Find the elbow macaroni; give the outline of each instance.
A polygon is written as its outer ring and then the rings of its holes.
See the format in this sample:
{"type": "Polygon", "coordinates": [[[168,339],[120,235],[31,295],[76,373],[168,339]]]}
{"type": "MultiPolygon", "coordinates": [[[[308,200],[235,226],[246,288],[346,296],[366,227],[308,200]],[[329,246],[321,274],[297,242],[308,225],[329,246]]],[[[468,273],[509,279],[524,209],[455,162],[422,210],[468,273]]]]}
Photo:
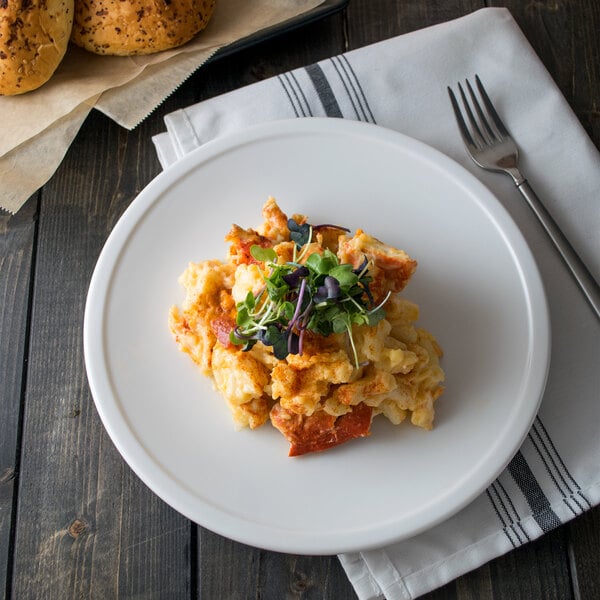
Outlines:
{"type": "Polygon", "coordinates": [[[318,236],[315,251],[320,252],[324,243],[346,262],[361,263],[365,255],[372,261],[374,273],[373,289],[381,295],[393,291],[385,305],[386,317],[375,326],[353,326],[353,339],[359,363],[357,368],[345,334],[332,334],[326,337],[315,334],[308,336],[302,354],[291,354],[281,361],[275,358],[270,347],[258,342],[247,352],[229,342],[229,332],[235,323],[236,303],[242,301],[250,290],[254,295],[264,286],[262,267],[250,258],[249,247],[255,243],[273,247],[282,261],[290,260],[291,248],[287,219],[272,198],[263,207],[264,224],[256,230],[234,227],[227,238],[232,246],[227,261],[213,260],[189,264],[179,280],[187,293],[181,307],[172,307],[169,314],[169,326],[180,349],[188,354],[204,374],[211,377],[215,388],[225,398],[237,427],[257,428],[270,419],[290,439],[305,436],[318,436],[307,425],[319,418],[319,435],[325,436],[323,423],[342,423],[360,404],[369,407],[371,418],[381,415],[397,426],[407,419],[414,425],[428,430],[433,427],[435,402],[443,390],[444,373],[440,365],[441,348],[431,333],[414,325],[419,316],[418,306],[398,294],[417,264],[404,253],[385,245],[359,230],[355,235],[318,236]]]}

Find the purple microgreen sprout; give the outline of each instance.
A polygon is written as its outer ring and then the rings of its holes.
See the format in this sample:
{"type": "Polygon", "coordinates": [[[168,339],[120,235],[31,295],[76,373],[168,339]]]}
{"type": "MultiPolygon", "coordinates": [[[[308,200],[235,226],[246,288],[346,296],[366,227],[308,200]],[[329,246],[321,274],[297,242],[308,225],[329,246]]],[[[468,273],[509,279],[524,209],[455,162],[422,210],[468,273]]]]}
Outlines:
{"type": "Polygon", "coordinates": [[[309,254],[313,231],[322,228],[333,228],[348,231],[345,227],[326,224],[313,227],[307,223],[299,224],[291,218],[287,223],[290,231],[290,241],[294,241],[293,261],[278,264],[279,257],[273,248],[265,248],[255,245],[250,248],[251,255],[265,266],[264,287],[254,296],[250,291],[244,301],[238,303],[236,324],[230,335],[232,343],[242,346],[244,351],[250,350],[257,341],[273,348],[274,357],[284,359],[290,354],[302,355],[306,331],[325,336],[344,333],[347,337],[356,368],[361,367],[353,334],[353,325],[375,326],[385,315],[383,307],[390,297],[390,292],[375,308],[369,286],[371,279],[369,272],[370,263],[366,256],[358,269],[347,263],[341,263],[338,257],[329,249],[309,254]]]}

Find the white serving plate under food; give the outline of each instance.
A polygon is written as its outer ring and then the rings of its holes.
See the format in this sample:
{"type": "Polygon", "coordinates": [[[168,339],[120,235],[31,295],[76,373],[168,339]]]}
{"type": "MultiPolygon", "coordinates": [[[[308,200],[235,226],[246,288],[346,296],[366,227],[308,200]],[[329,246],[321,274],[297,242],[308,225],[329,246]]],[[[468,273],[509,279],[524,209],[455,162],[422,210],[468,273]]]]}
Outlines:
{"type": "Polygon", "coordinates": [[[113,230],[98,261],[89,289],[84,326],[85,357],[90,387],[104,426],[130,467],[158,496],[191,520],[229,538],[266,549],[299,554],[329,554],[373,548],[417,534],[454,514],[481,493],[507,464],[521,444],[538,409],[547,376],[550,343],[547,305],[539,273],[521,233],[495,197],[465,169],[435,150],[406,136],[371,125],[338,119],[301,119],[264,124],[206,144],[157,177],[133,202],[113,230]],[[447,389],[437,403],[435,427],[430,433],[407,423],[394,427],[382,417],[375,418],[371,436],[322,452],[289,459],[287,441],[269,423],[256,430],[236,431],[224,401],[188,357],[178,350],[167,326],[168,309],[184,299],[177,279],[189,262],[226,257],[224,237],[233,222],[248,228],[261,223],[261,206],[271,194],[285,212],[307,214],[311,223],[334,223],[354,229],[361,228],[385,242],[406,250],[420,265],[403,295],[421,305],[420,325],[430,330],[443,346],[447,389]]]}

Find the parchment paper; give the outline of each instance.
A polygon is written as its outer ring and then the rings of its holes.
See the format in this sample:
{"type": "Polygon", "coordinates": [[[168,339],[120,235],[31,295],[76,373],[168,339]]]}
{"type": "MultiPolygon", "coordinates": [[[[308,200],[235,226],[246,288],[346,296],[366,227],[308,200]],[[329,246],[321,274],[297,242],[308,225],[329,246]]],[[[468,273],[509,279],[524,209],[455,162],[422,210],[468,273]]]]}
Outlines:
{"type": "Polygon", "coordinates": [[[53,175],[90,110],[95,107],[124,127],[132,129],[219,49],[247,36],[302,14],[321,4],[324,0],[218,0],[214,15],[207,28],[188,44],[179,48],[147,56],[133,57],[98,56],[71,45],[63,61],[50,81],[37,90],[20,96],[0,96],[0,114],[7,115],[0,138],[0,207],[12,213],[16,212],[28,198],[53,175]]]}

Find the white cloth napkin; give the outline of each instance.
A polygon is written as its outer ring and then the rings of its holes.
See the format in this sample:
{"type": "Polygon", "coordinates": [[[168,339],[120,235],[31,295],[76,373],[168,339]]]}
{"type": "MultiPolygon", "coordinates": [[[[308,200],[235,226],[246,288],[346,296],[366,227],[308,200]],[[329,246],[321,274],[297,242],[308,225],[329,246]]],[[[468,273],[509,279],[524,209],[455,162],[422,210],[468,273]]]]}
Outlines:
{"type": "Polygon", "coordinates": [[[541,408],[527,439],[506,470],[477,500],[447,521],[418,536],[380,549],[340,555],[340,560],[360,599],[408,599],[417,597],[506,552],[536,538],[600,503],[600,325],[545,234],[508,177],[483,171],[468,159],[450,110],[446,87],[478,73],[521,147],[523,171],[595,277],[600,280],[600,155],[506,8],[487,8],[453,21],[387,40],[232,92],[166,116],[167,131],[153,139],[161,162],[165,168],[204,142],[258,122],[295,117],[326,116],[368,121],[396,130],[430,144],[464,165],[494,192],[521,228],[539,265],[549,299],[553,342],[550,375],[541,408]]]}

